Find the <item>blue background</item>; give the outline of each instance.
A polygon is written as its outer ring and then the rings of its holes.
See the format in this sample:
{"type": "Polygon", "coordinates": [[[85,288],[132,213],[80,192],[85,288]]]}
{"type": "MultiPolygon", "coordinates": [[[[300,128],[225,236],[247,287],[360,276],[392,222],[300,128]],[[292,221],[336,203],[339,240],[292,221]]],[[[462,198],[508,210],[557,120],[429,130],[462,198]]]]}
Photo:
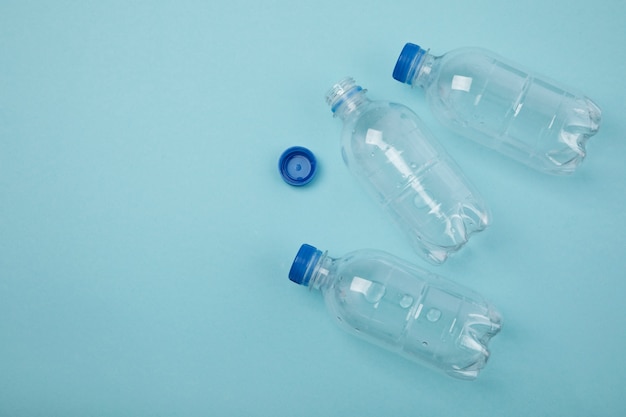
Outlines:
{"type": "Polygon", "coordinates": [[[153,2],[5,1],[0,2],[0,416],[184,416],[217,415],[310,416],[384,415],[619,416],[626,414],[626,310],[626,162],[625,128],[626,3],[622,1],[368,1],[202,1],[153,2]],[[475,382],[459,381],[396,357],[339,331],[326,312],[321,296],[289,282],[286,275],[300,243],[309,242],[337,256],[365,247],[383,249],[477,290],[499,307],[505,319],[503,331],[492,342],[490,363],[475,382]],[[399,50],[409,40],[440,54],[460,46],[482,46],[583,91],[603,107],[603,126],[589,143],[587,159],[576,174],[565,178],[542,175],[442,129],[433,119],[422,93],[390,78],[399,50]],[[430,266],[412,252],[402,234],[358,186],[341,160],[339,146],[340,121],[332,118],[323,96],[332,84],[348,74],[369,90],[369,97],[405,103],[418,112],[483,195],[493,211],[494,223],[443,266],[430,266]],[[316,181],[299,190],[282,183],[276,167],[280,152],[292,145],[305,145],[316,153],[320,166],[316,181]]]}

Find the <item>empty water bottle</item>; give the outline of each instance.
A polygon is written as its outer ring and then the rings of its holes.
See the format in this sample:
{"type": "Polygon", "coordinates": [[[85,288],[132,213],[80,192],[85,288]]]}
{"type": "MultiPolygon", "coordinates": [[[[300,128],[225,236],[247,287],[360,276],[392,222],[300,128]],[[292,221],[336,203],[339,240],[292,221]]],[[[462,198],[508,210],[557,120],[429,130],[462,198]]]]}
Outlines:
{"type": "Polygon", "coordinates": [[[370,250],[355,251],[340,258],[332,258],[314,247],[304,243],[297,254],[289,272],[289,278],[295,282],[322,292],[328,308],[342,329],[414,361],[440,369],[455,377],[474,380],[489,358],[488,341],[500,331],[502,321],[498,312],[478,294],[457,284],[418,268],[385,252],[370,250]]]}
{"type": "Polygon", "coordinates": [[[482,230],[489,224],[489,214],[479,195],[462,175],[459,168],[433,137],[416,114],[403,105],[381,101],[370,101],[361,87],[349,77],[334,85],[327,94],[326,99],[334,114],[344,121],[341,143],[343,159],[349,168],[408,235],[416,251],[434,263],[443,263],[451,253],[461,248],[467,241],[471,233],[482,230]]]}
{"type": "Polygon", "coordinates": [[[463,136],[467,137],[538,170],[555,174],[570,174],[577,168],[585,157],[585,144],[599,129],[601,114],[599,107],[587,97],[569,88],[532,73],[490,51],[477,48],[463,48],[454,50],[441,56],[433,56],[417,45],[407,43],[400,54],[392,76],[400,82],[424,88],[432,111],[441,123],[463,136]]]}

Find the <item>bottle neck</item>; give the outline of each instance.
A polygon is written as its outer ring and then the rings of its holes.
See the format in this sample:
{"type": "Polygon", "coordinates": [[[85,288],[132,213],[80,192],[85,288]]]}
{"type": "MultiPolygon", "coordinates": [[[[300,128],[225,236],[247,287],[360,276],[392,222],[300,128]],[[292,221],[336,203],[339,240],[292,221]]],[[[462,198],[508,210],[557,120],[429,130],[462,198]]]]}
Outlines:
{"type": "Polygon", "coordinates": [[[326,103],[330,106],[334,116],[344,120],[349,116],[359,113],[364,104],[369,103],[370,101],[365,94],[367,90],[363,89],[351,78],[345,78],[333,86],[326,95],[326,103]]]}
{"type": "Polygon", "coordinates": [[[422,57],[415,70],[415,74],[412,79],[410,84],[414,86],[425,88],[431,83],[432,76],[435,72],[434,70],[439,62],[439,58],[426,52],[422,57]]]}
{"type": "Polygon", "coordinates": [[[327,252],[324,252],[319,258],[317,262],[313,267],[309,281],[307,286],[312,289],[318,290],[322,290],[330,285],[332,278],[332,272],[336,259],[331,257],[327,255],[327,252]]]}

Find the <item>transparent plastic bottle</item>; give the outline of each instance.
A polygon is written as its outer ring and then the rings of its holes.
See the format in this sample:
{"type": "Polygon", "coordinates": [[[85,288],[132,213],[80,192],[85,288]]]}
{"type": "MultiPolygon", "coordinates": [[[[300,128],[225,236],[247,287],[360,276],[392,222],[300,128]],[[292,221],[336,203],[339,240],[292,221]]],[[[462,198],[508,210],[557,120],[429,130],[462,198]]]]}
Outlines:
{"type": "Polygon", "coordinates": [[[459,168],[432,136],[415,113],[403,105],[382,101],[370,101],[366,96],[366,92],[349,77],[334,85],[325,97],[334,114],[344,122],[341,140],[343,160],[362,184],[389,213],[395,221],[408,235],[416,251],[430,261],[436,264],[444,262],[450,254],[461,248],[468,240],[472,233],[483,230],[489,224],[490,216],[480,196],[463,176],[459,168]]]}
{"type": "Polygon", "coordinates": [[[392,76],[397,80],[410,85],[424,88],[432,111],[441,123],[458,133],[540,171],[555,174],[569,174],[575,171],[585,157],[585,144],[590,137],[597,133],[601,119],[601,110],[592,100],[568,87],[564,87],[544,77],[530,72],[490,51],[477,48],[460,48],[440,56],[433,56],[417,45],[407,43],[399,56],[392,76]]]}
{"type": "Polygon", "coordinates": [[[498,312],[478,294],[457,284],[418,268],[385,252],[370,250],[361,250],[350,253],[341,258],[332,258],[314,247],[304,243],[296,255],[289,273],[289,278],[294,282],[322,292],[328,308],[340,327],[352,334],[399,354],[409,359],[441,370],[457,378],[474,379],[489,359],[488,341],[500,331],[502,320],[498,312]]]}

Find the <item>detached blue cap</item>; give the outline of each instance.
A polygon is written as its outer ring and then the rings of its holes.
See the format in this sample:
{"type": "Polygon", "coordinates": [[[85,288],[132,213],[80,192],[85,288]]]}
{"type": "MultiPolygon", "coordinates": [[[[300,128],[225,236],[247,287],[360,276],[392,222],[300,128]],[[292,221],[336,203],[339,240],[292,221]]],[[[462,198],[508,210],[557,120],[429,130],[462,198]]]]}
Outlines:
{"type": "Polygon", "coordinates": [[[311,181],[315,174],[317,166],[316,158],[312,152],[306,148],[298,146],[289,148],[280,156],[278,165],[280,173],[284,181],[289,184],[295,186],[301,186],[305,185],[311,181]]]}
{"type": "Polygon", "coordinates": [[[422,57],[426,51],[419,46],[411,43],[406,43],[399,56],[393,72],[393,78],[403,83],[411,84],[415,74],[415,72],[422,57]]]}
{"type": "Polygon", "coordinates": [[[313,246],[307,244],[303,244],[300,248],[293,262],[289,272],[289,279],[294,282],[307,287],[313,273],[314,267],[322,254],[322,252],[313,246]]]}

